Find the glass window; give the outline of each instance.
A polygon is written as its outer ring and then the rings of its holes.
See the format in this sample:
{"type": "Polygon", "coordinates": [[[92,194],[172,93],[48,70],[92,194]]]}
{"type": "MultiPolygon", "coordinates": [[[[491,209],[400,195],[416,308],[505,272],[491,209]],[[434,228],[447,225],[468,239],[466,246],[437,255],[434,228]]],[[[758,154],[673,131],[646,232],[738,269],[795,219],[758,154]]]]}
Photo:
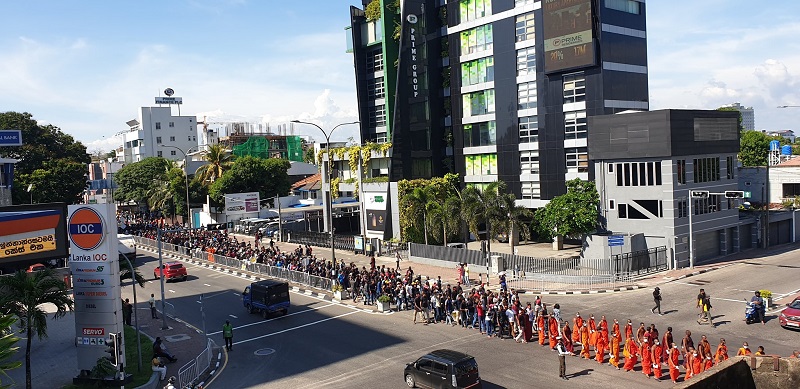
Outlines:
{"type": "Polygon", "coordinates": [[[539,154],[538,150],[532,150],[530,151],[520,151],[520,158],[521,174],[540,174],[539,166],[539,154]]]}
{"type": "Polygon", "coordinates": [[[586,101],[586,91],[585,78],[583,74],[571,75],[564,76],[564,82],[563,86],[564,90],[564,104],[586,101]]]}
{"type": "Polygon", "coordinates": [[[385,106],[382,104],[372,107],[370,107],[368,111],[369,115],[368,120],[368,125],[370,128],[381,127],[385,126],[386,124],[385,106]]]}
{"type": "Polygon", "coordinates": [[[462,97],[464,117],[467,117],[486,114],[494,112],[494,90],[492,89],[470,93],[462,95],[462,97]]]}
{"type": "Polygon", "coordinates": [[[157,144],[161,144],[162,142],[162,137],[156,137],[156,142],[157,144]]]}
{"type": "Polygon", "coordinates": [[[156,122],[155,124],[155,128],[156,130],[160,130],[161,128],[161,124],[160,122],[156,122]]]}
{"type": "Polygon", "coordinates": [[[468,124],[463,126],[464,130],[464,147],[490,146],[496,144],[496,124],[493,120],[489,122],[468,124]]]}
{"type": "Polygon", "coordinates": [[[492,27],[491,23],[486,25],[479,26],[473,29],[462,31],[460,36],[461,42],[461,55],[463,55],[491,50],[493,41],[492,32],[492,27]]]}
{"type": "Polygon", "coordinates": [[[370,51],[366,55],[366,68],[367,72],[377,72],[383,70],[383,53],[380,49],[370,51]]]}
{"type": "Polygon", "coordinates": [[[171,136],[169,140],[172,142],[176,141],[175,140],[175,137],[173,136],[171,136]]]}
{"type": "Polygon", "coordinates": [[[517,75],[519,76],[531,74],[536,74],[535,47],[530,47],[523,49],[517,51],[517,75]]]}
{"type": "Polygon", "coordinates": [[[170,128],[174,128],[175,127],[174,122],[169,122],[168,125],[170,128]]]}
{"type": "Polygon", "coordinates": [[[381,99],[385,97],[384,82],[383,77],[377,77],[379,78],[374,78],[367,81],[367,87],[368,97],[370,100],[381,99]]]}
{"type": "Polygon", "coordinates": [[[605,0],[605,8],[616,10],[633,14],[640,14],[640,4],[638,1],[630,0],[605,0]]]}
{"type": "Polygon", "coordinates": [[[530,12],[516,17],[516,41],[518,42],[535,39],[534,13],[530,12]]]}
{"type": "Polygon", "coordinates": [[[583,139],[587,138],[587,131],[588,125],[585,111],[577,111],[573,112],[567,112],[564,114],[565,120],[565,139],[583,139]]]}
{"type": "Polygon", "coordinates": [[[519,117],[519,138],[520,143],[533,143],[538,142],[538,116],[528,116],[524,117],[519,117]]]}
{"type": "Polygon", "coordinates": [[[566,169],[568,173],[570,172],[574,173],[576,172],[581,173],[588,172],[589,163],[588,156],[588,152],[586,147],[581,147],[577,148],[565,148],[566,160],[566,169]]]}
{"type": "Polygon", "coordinates": [[[157,156],[159,157],[163,157],[163,152],[161,151],[157,151],[157,156]]]}
{"type": "Polygon", "coordinates": [[[518,109],[537,108],[537,93],[536,82],[526,82],[518,85],[518,109]]]}

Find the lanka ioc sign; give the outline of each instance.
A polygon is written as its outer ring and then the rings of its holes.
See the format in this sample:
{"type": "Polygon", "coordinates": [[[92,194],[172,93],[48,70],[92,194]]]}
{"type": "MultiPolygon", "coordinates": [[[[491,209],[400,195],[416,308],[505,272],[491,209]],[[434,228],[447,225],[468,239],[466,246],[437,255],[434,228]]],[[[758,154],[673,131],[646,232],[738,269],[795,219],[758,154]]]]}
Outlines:
{"type": "Polygon", "coordinates": [[[100,246],[105,236],[105,226],[102,218],[98,212],[91,208],[84,207],[76,210],[72,213],[69,223],[69,236],[72,243],[80,249],[89,251],[95,249],[100,246]]]}

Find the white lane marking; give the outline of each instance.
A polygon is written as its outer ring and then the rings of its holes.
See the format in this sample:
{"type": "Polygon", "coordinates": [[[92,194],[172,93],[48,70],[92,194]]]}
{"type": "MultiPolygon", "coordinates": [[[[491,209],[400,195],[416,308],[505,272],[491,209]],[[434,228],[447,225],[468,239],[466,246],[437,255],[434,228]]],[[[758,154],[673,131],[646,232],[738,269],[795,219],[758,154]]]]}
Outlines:
{"type": "Polygon", "coordinates": [[[202,284],[207,287],[211,287],[211,285],[206,283],[202,284]]]}
{"type": "Polygon", "coordinates": [[[774,300],[779,300],[784,298],[795,294],[800,293],[800,289],[799,289],[783,294],[778,294],[776,299],[774,300]]]}
{"type": "Polygon", "coordinates": [[[275,332],[244,340],[232,343],[235,345],[237,345],[277,335],[302,328],[321,323],[357,313],[356,311],[352,311],[346,313],[324,319],[290,328],[275,332]]]}
{"type": "Polygon", "coordinates": [[[722,298],[716,297],[716,298],[712,296],[712,300],[720,300],[734,302],[740,303],[744,303],[748,300],[742,299],[734,299],[722,298]]]}
{"type": "Polygon", "coordinates": [[[230,314],[229,315],[229,316],[235,319],[238,319],[238,317],[234,315],[230,314]]]}
{"type": "MultiPolygon", "coordinates": [[[[252,326],[262,324],[280,319],[287,317],[309,312],[325,308],[330,306],[337,305],[335,304],[331,303],[320,307],[315,307],[294,312],[281,316],[274,318],[253,323],[247,324],[233,328],[235,330],[252,326]]],[[[207,334],[211,336],[221,333],[223,331],[217,331],[207,334]]]]}
{"type": "Polygon", "coordinates": [[[733,290],[736,291],[752,293],[755,291],[753,290],[745,290],[734,288],[726,287],[725,289],[733,290]]]}
{"type": "Polygon", "coordinates": [[[202,301],[198,300],[195,301],[199,304],[202,304],[202,301]]]}
{"type": "Polygon", "coordinates": [[[169,289],[168,291],[172,293],[177,293],[173,290],[169,289]]]}
{"type": "Polygon", "coordinates": [[[241,293],[236,292],[232,292],[234,295],[241,296],[241,293]]]}

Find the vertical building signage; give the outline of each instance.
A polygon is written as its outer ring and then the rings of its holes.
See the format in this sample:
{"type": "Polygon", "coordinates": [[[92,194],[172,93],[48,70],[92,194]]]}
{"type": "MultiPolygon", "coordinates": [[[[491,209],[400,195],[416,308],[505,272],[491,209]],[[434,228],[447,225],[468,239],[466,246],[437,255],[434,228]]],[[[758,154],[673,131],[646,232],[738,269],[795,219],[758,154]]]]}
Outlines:
{"type": "Polygon", "coordinates": [[[106,342],[112,333],[118,333],[123,331],[117,235],[115,217],[117,207],[113,204],[95,204],[91,205],[69,205],[68,210],[68,233],[71,244],[69,263],[73,278],[75,309],[75,332],[77,348],[77,361],[79,370],[90,370],[96,365],[97,359],[106,356],[106,342]]]}
{"type": "Polygon", "coordinates": [[[595,65],[596,61],[594,38],[594,22],[592,0],[544,0],[542,5],[543,11],[543,36],[545,52],[545,72],[549,73],[595,65]]]}

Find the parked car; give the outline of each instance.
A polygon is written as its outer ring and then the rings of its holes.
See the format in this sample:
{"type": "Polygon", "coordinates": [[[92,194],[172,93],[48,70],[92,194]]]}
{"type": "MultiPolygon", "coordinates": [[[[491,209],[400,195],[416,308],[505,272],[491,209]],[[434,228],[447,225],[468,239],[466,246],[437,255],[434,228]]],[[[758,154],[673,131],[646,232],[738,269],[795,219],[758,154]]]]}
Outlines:
{"type": "Polygon", "coordinates": [[[47,268],[44,264],[38,263],[39,264],[30,265],[26,271],[28,272],[26,273],[33,273],[39,271],[41,271],[47,269],[47,268]]]}
{"type": "Polygon", "coordinates": [[[158,279],[163,274],[165,281],[175,280],[179,279],[185,281],[188,277],[187,269],[179,262],[168,262],[163,264],[161,268],[156,267],[153,274],[155,279],[158,279]]]}
{"type": "Polygon", "coordinates": [[[410,388],[418,387],[433,388],[466,388],[477,389],[482,387],[477,364],[474,357],[457,351],[442,349],[424,355],[414,362],[407,365],[404,372],[404,378],[406,385],[410,388]]]}
{"type": "Polygon", "coordinates": [[[290,307],[289,283],[285,281],[269,280],[263,280],[261,281],[252,283],[243,290],[242,297],[243,305],[249,313],[261,312],[265,319],[271,314],[276,313],[287,314],[290,307]]]}
{"type": "Polygon", "coordinates": [[[789,328],[800,329],[800,297],[795,299],[791,303],[787,304],[787,308],[784,309],[779,316],[779,321],[781,326],[785,328],[789,328]]]}

